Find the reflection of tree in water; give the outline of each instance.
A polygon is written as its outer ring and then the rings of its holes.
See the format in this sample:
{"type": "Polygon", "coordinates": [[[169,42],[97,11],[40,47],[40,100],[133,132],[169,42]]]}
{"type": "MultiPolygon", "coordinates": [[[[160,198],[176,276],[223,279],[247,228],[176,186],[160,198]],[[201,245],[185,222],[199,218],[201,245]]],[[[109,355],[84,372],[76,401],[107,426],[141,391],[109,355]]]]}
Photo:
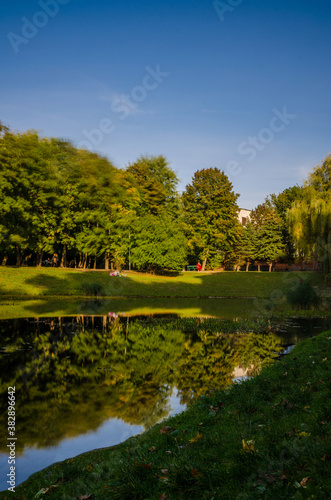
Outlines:
{"type": "Polygon", "coordinates": [[[169,413],[169,399],[173,387],[178,387],[182,403],[186,403],[195,397],[225,386],[231,382],[234,367],[240,365],[256,370],[271,360],[279,349],[279,343],[273,335],[258,336],[254,334],[242,335],[213,333],[208,325],[197,322],[188,328],[186,322],[149,322],[137,321],[129,323],[104,317],[86,322],[81,317],[66,323],[62,319],[50,321],[21,322],[20,329],[24,325],[24,335],[12,331],[9,322],[7,329],[1,324],[6,350],[0,357],[0,367],[3,377],[0,386],[2,396],[0,422],[4,430],[6,425],[7,386],[16,386],[17,410],[16,434],[20,436],[18,450],[27,445],[40,447],[54,445],[65,437],[72,437],[96,429],[107,419],[117,417],[130,424],[150,427],[169,413]]]}
{"type": "Polygon", "coordinates": [[[262,367],[267,365],[274,361],[282,349],[281,339],[277,336],[271,333],[266,334],[249,332],[250,333],[243,335],[238,339],[237,346],[237,353],[239,364],[242,368],[247,369],[247,376],[255,376],[261,371],[262,367]]]}
{"type": "Polygon", "coordinates": [[[205,394],[215,389],[219,389],[224,387],[230,383],[232,379],[232,374],[235,364],[233,353],[233,334],[221,336],[217,335],[209,335],[204,332],[201,334],[200,341],[192,343],[186,342],[185,346],[185,350],[179,363],[177,384],[182,404],[186,404],[193,399],[197,397],[205,394]]]}

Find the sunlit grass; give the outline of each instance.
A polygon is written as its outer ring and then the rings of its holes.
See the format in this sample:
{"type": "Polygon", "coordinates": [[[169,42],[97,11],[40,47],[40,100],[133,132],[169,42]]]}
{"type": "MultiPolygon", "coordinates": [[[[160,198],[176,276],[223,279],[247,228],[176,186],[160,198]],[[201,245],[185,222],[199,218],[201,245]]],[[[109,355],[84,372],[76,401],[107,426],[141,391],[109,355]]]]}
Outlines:
{"type": "MultiPolygon", "coordinates": [[[[96,290],[98,295],[113,297],[118,296],[141,297],[238,297],[267,298],[271,296],[276,297],[280,296],[301,277],[306,277],[308,273],[294,273],[242,272],[204,273],[186,272],[180,273],[176,276],[160,276],[144,273],[126,272],[126,277],[110,277],[108,271],[85,271],[70,269],[0,267],[0,296],[15,297],[80,296],[94,295],[96,290]]],[[[318,273],[309,273],[313,285],[323,285],[322,276],[318,273]]]]}

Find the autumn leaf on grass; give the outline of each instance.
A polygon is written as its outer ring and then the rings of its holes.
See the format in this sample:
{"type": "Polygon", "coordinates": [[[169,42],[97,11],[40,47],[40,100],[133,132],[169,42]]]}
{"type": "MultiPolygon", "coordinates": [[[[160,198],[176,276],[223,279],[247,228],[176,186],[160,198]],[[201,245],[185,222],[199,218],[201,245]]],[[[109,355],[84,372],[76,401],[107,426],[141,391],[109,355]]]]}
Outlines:
{"type": "Polygon", "coordinates": [[[94,498],[94,494],[89,494],[91,495],[85,495],[78,497],[77,496],[77,500],[94,500],[95,496],[94,498]]]}
{"type": "Polygon", "coordinates": [[[242,440],[243,450],[245,452],[254,452],[255,450],[255,446],[254,448],[255,443],[254,440],[245,441],[244,439],[242,440]]]}
{"type": "Polygon", "coordinates": [[[303,431],[303,432],[298,433],[299,436],[302,437],[308,437],[312,434],[310,433],[308,433],[303,431]]]}
{"type": "Polygon", "coordinates": [[[283,404],[284,408],[292,408],[293,406],[293,404],[289,402],[289,401],[283,398],[278,402],[271,407],[275,407],[280,405],[283,404]]]}
{"type": "Polygon", "coordinates": [[[160,431],[161,434],[165,434],[169,435],[171,433],[177,429],[175,429],[169,426],[164,426],[160,431]]]}
{"type": "Polygon", "coordinates": [[[153,446],[147,451],[152,452],[153,452],[157,450],[157,448],[153,446]]]}
{"type": "Polygon", "coordinates": [[[41,497],[56,489],[59,486],[55,485],[53,485],[48,488],[43,488],[36,494],[34,498],[36,499],[41,497]]]}
{"type": "Polygon", "coordinates": [[[166,493],[164,493],[160,495],[158,500],[166,500],[167,496],[166,497],[166,493]]]}
{"type": "Polygon", "coordinates": [[[146,469],[150,469],[152,468],[152,464],[150,463],[139,463],[136,461],[135,460],[134,465],[137,467],[145,468],[146,469]]]}
{"type": "Polygon", "coordinates": [[[310,478],[309,476],[304,478],[303,478],[301,482],[300,481],[300,486],[304,487],[305,489],[307,484],[307,483],[310,478]]]}
{"type": "Polygon", "coordinates": [[[198,432],[196,437],[189,440],[189,442],[193,443],[198,441],[198,440],[203,438],[203,435],[198,432]]]}
{"type": "Polygon", "coordinates": [[[201,473],[196,469],[191,469],[191,473],[194,478],[203,477],[201,473]]]}

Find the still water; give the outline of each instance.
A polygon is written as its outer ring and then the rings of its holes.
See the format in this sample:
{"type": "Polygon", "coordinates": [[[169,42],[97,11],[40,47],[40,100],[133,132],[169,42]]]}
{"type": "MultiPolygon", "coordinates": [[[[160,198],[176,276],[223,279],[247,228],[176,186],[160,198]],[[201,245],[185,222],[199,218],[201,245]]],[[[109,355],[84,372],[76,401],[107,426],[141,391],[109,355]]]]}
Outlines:
{"type": "Polygon", "coordinates": [[[268,332],[248,333],[240,332],[240,323],[212,318],[187,317],[181,318],[175,315],[133,316],[113,312],[105,314],[7,319],[0,320],[0,380],[1,403],[0,430],[2,438],[0,444],[0,491],[7,488],[8,459],[7,442],[7,387],[15,387],[16,403],[16,484],[22,482],[31,474],[53,463],[96,448],[114,445],[152,426],[169,415],[182,411],[195,398],[217,388],[227,387],[236,377],[252,376],[277,357],[284,347],[331,327],[331,325],[320,321],[288,321],[268,332]]]}

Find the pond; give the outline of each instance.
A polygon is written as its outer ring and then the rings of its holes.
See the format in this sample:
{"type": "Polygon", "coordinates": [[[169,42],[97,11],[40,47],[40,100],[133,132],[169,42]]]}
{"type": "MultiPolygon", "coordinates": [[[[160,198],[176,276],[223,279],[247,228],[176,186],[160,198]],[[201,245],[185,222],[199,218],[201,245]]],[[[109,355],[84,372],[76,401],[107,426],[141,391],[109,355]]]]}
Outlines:
{"type": "MultiPolygon", "coordinates": [[[[56,462],[96,448],[114,445],[152,426],[169,415],[182,411],[195,398],[213,390],[226,387],[236,378],[255,375],[264,365],[273,361],[286,346],[331,327],[330,320],[285,321],[276,328],[268,328],[266,323],[261,322],[259,333],[244,332],[243,322],[223,319],[191,317],[182,318],[175,314],[165,314],[152,316],[119,314],[113,311],[106,314],[37,317],[6,319],[0,321],[1,340],[0,345],[1,398],[0,427],[2,436],[7,436],[7,387],[15,387],[16,403],[16,485],[25,480],[30,474],[56,462]]],[[[0,490],[7,489],[8,457],[6,441],[2,439],[0,451],[0,490]]],[[[96,307],[103,311],[105,305],[91,304],[84,308],[96,307]]]]}

